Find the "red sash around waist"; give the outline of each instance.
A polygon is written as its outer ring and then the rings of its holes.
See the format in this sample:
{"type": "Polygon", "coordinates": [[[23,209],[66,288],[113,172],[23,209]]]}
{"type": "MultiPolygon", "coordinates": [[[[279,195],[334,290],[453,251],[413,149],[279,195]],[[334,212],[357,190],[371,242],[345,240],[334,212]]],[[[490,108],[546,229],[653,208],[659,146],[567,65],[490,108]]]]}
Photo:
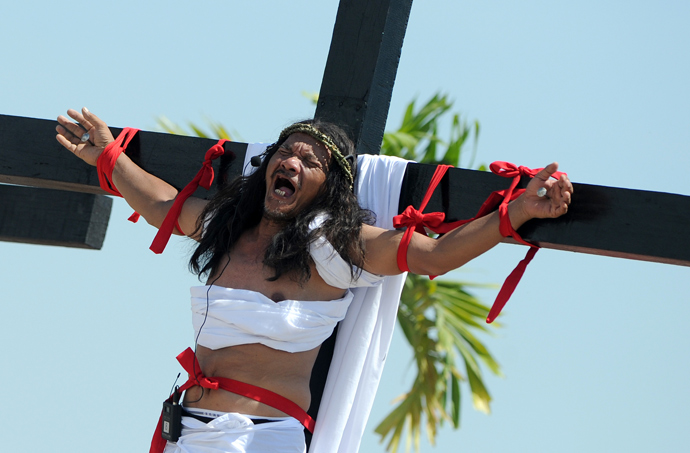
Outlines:
{"type": "MultiPolygon", "coordinates": [[[[194,351],[188,348],[176,357],[178,361],[189,375],[189,379],[177,391],[182,392],[194,386],[199,386],[210,389],[220,389],[246,397],[262,403],[279,410],[296,419],[312,433],[314,429],[315,422],[300,406],[286,398],[269,390],[256,386],[231,379],[220,377],[204,377],[194,351]]],[[[150,453],[162,453],[167,441],[161,436],[162,421],[161,415],[151,443],[150,453]]],[[[172,401],[172,395],[167,400],[172,401]]]]}

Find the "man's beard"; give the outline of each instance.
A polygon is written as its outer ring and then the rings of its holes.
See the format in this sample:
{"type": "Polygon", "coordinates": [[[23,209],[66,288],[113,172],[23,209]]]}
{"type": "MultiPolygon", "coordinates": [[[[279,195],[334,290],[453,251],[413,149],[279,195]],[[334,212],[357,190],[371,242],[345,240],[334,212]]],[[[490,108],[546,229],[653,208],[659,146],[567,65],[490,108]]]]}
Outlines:
{"type": "Polygon", "coordinates": [[[285,224],[289,223],[295,219],[296,215],[291,211],[287,212],[275,211],[269,210],[264,204],[263,211],[263,217],[267,220],[272,222],[285,224]]]}

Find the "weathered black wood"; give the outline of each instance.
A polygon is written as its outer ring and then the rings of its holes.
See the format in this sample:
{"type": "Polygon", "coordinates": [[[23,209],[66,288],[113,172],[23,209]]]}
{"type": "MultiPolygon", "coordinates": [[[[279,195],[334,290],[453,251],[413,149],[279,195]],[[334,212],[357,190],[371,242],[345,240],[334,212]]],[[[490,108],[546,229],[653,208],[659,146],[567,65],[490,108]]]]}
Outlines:
{"type": "MultiPolygon", "coordinates": [[[[690,266],[690,248],[685,232],[690,226],[690,196],[574,183],[574,200],[567,214],[557,219],[529,221],[518,231],[523,238],[546,248],[679,265],[690,266]]],[[[448,221],[471,218],[475,215],[490,192],[508,187],[510,180],[490,173],[454,168],[448,171],[426,207],[425,212],[445,211],[448,221]]],[[[436,167],[432,165],[410,164],[407,169],[402,188],[399,204],[399,213],[409,205],[419,206],[436,167]]],[[[523,179],[521,186],[526,185],[528,179],[523,179]]]]}
{"type": "Polygon", "coordinates": [[[330,49],[319,96],[315,117],[338,124],[350,133],[359,153],[379,154],[391,97],[412,0],[341,0],[339,6],[330,49]]]}
{"type": "MultiPolygon", "coordinates": [[[[5,183],[99,194],[105,193],[100,189],[95,168],[85,163],[65,150],[55,139],[57,121],[5,115],[0,115],[0,183],[5,183]]],[[[201,166],[206,152],[218,140],[172,135],[163,133],[140,131],[126,152],[140,167],[164,180],[179,189],[191,181],[201,166]]],[[[214,162],[214,171],[222,176],[215,179],[211,191],[199,190],[197,196],[208,198],[226,181],[241,173],[247,145],[239,142],[229,142],[224,145],[226,154],[214,162]]],[[[110,128],[116,137],[120,132],[121,128],[110,128]]]]}
{"type": "Polygon", "coordinates": [[[105,236],[112,206],[112,199],[106,196],[8,185],[0,185],[0,241],[16,242],[93,249],[101,249],[105,236]]]}
{"type": "MultiPolygon", "coordinates": [[[[412,0],[340,0],[338,11],[327,62],[320,91],[315,118],[333,122],[346,130],[355,143],[358,153],[379,154],[403,42],[411,7],[412,0]]],[[[318,411],[332,357],[336,334],[335,332],[322,346],[312,371],[310,386],[313,401],[308,412],[315,420],[318,411]]],[[[311,435],[305,430],[307,448],[310,444],[311,435]]]]}

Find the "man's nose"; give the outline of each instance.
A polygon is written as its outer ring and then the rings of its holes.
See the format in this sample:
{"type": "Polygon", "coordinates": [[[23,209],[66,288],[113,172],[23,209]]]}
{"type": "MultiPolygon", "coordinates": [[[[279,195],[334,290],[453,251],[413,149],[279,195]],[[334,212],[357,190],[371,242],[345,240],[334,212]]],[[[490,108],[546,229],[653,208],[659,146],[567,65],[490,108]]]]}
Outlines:
{"type": "Polygon", "coordinates": [[[286,158],[281,161],[281,167],[288,171],[296,173],[300,171],[301,165],[301,159],[296,156],[291,156],[286,158]]]}

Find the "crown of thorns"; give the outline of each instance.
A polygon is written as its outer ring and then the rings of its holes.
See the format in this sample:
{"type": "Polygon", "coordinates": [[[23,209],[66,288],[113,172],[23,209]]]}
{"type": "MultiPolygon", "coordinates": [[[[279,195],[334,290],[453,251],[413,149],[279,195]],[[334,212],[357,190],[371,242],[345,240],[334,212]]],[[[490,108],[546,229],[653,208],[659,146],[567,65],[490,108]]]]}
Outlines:
{"type": "Polygon", "coordinates": [[[295,133],[304,133],[319,141],[329,150],[336,161],[344,171],[350,184],[350,189],[352,190],[354,184],[354,180],[352,170],[350,163],[341,152],[331,137],[321,132],[310,124],[296,123],[284,129],[280,134],[279,141],[282,141],[292,134],[295,133]]]}

